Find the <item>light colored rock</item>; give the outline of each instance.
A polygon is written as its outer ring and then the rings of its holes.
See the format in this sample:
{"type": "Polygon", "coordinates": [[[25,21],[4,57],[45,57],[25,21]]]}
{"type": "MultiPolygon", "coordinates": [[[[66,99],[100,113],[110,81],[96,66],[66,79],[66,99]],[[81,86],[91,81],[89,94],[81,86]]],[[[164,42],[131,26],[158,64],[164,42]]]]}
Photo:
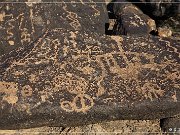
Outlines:
{"type": "Polygon", "coordinates": [[[112,134],[114,135],[119,134],[123,134],[123,135],[135,133],[139,135],[150,134],[162,135],[162,133],[160,129],[159,120],[117,120],[118,121],[104,122],[98,124],[94,124],[77,127],[69,127],[65,128],[59,127],[44,127],[28,129],[16,130],[0,130],[0,134],[17,134],[19,133],[25,135],[40,134],[44,135],[45,134],[53,134],[64,135],[68,134],[79,135],[102,135],[106,134],[110,135],[112,134]]]}

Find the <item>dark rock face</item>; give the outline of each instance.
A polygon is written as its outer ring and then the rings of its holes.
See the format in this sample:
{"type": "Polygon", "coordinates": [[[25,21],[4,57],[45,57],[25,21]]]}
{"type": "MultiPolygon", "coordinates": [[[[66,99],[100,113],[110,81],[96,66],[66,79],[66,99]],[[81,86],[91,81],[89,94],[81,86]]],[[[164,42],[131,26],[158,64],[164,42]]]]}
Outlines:
{"type": "MultiPolygon", "coordinates": [[[[0,46],[0,55],[5,54],[3,53],[8,53],[12,50],[18,47],[26,45],[42,36],[45,31],[50,30],[55,28],[59,28],[64,27],[62,28],[73,30],[85,32],[98,32],[104,34],[105,30],[104,26],[108,19],[105,3],[97,3],[93,2],[93,1],[88,4],[85,3],[89,1],[84,1],[83,4],[76,3],[70,4],[67,3],[71,1],[62,1],[64,0],[56,1],[41,0],[47,3],[45,4],[33,4],[19,3],[15,0],[14,3],[6,1],[1,3],[0,4],[0,41],[1,39],[0,46]]],[[[99,2],[105,1],[103,0],[99,0],[99,2]]]]}
{"type": "Polygon", "coordinates": [[[156,26],[158,27],[161,26],[165,26],[164,21],[168,19],[170,17],[175,17],[172,19],[175,19],[174,23],[171,27],[172,29],[172,26],[178,24],[175,24],[175,20],[179,22],[178,15],[179,13],[180,15],[180,6],[179,1],[173,0],[135,0],[137,1],[131,0],[113,0],[109,5],[109,10],[114,14],[116,19],[117,19],[116,23],[113,29],[114,32],[111,34],[118,35],[141,35],[139,36],[146,34],[146,35],[151,33],[152,34],[157,35],[157,31],[156,26]]]}
{"type": "Polygon", "coordinates": [[[113,29],[114,33],[112,34],[119,35],[140,35],[138,36],[148,35],[151,31],[156,30],[156,26],[155,21],[150,18],[149,16],[145,15],[142,11],[132,4],[130,3],[126,3],[126,1],[123,1],[123,4],[122,1],[115,1],[121,3],[114,3],[113,7],[113,11],[116,17],[117,18],[116,23],[113,29]]]}
{"type": "MultiPolygon", "coordinates": [[[[37,34],[34,40],[30,38],[30,43],[25,45],[6,54],[0,57],[0,129],[10,129],[34,127],[47,125],[50,126],[74,126],[107,120],[124,119],[149,119],[164,118],[178,114],[180,111],[180,106],[179,102],[180,98],[179,84],[180,80],[179,76],[180,72],[179,45],[179,41],[171,39],[148,36],[107,36],[103,34],[104,22],[102,20],[107,17],[100,15],[104,14],[103,7],[93,1],[86,3],[82,1],[77,1],[80,3],[66,3],[62,1],[62,3],[50,4],[41,3],[32,5],[31,7],[18,4],[19,10],[33,10],[29,11],[33,16],[34,22],[37,26],[37,34]]],[[[17,36],[15,39],[21,40],[17,36]]],[[[6,27],[6,24],[1,25],[6,27]]],[[[18,27],[13,28],[18,30],[18,27]]],[[[15,4],[10,6],[17,6],[15,4]]],[[[12,14],[17,12],[10,12],[12,14]]]]}
{"type": "Polygon", "coordinates": [[[161,124],[160,124],[163,131],[167,132],[171,135],[172,134],[179,134],[180,132],[180,127],[179,129],[180,125],[180,115],[177,115],[177,116],[166,118],[162,120],[161,119],[161,124]]]}
{"type": "Polygon", "coordinates": [[[25,3],[23,4],[10,4],[12,3],[6,4],[4,3],[0,3],[0,29],[0,41],[1,39],[0,46],[0,55],[5,54],[3,53],[8,53],[12,50],[23,45],[29,44],[32,41],[38,38],[43,32],[43,31],[42,27],[34,25],[32,21],[32,14],[30,13],[30,9],[25,3]]]}
{"type": "Polygon", "coordinates": [[[176,15],[180,13],[180,6],[179,2],[180,2],[179,0],[139,0],[133,1],[135,0],[129,0],[132,2],[139,2],[134,4],[141,8],[142,11],[147,14],[154,19],[158,18],[164,19],[162,18],[167,19],[169,17],[176,15]]]}

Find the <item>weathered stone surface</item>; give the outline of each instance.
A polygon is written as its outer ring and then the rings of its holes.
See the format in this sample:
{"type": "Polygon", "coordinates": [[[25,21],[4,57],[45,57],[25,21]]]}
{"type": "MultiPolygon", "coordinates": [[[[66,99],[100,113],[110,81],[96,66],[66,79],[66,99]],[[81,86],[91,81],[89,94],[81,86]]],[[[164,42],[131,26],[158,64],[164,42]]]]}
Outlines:
{"type": "Polygon", "coordinates": [[[24,3],[19,4],[13,3],[0,3],[0,42],[0,55],[5,54],[3,53],[8,53],[12,50],[23,45],[29,44],[31,42],[39,37],[45,30],[44,25],[45,23],[40,16],[39,18],[38,22],[39,22],[37,26],[35,19],[38,17],[34,18],[32,9],[24,3]]]}
{"type": "Polygon", "coordinates": [[[6,2],[0,2],[0,55],[7,53],[16,48],[30,43],[34,41],[42,35],[45,31],[50,30],[54,28],[59,28],[63,27],[63,28],[71,30],[75,30],[83,33],[86,32],[86,33],[93,32],[105,33],[105,23],[108,19],[106,8],[106,4],[101,2],[105,0],[99,0],[97,4],[92,0],[83,0],[81,5],[80,2],[82,1],[75,1],[79,3],[70,4],[71,1],[66,0],[66,1],[61,0],[55,1],[57,0],[39,0],[39,2],[45,2],[44,4],[40,3],[33,4],[31,3],[22,3],[22,1],[14,0],[14,2],[10,1],[10,2],[4,1],[6,2]]]}
{"type": "Polygon", "coordinates": [[[113,2],[112,8],[113,6],[113,11],[117,19],[116,23],[114,27],[114,33],[112,34],[119,35],[138,35],[140,36],[150,34],[151,31],[155,31],[156,30],[156,26],[155,21],[145,14],[139,9],[134,5],[130,3],[126,0],[116,0],[114,4],[113,2]]]}
{"type": "MultiPolygon", "coordinates": [[[[173,18],[173,21],[171,21],[171,28],[177,25],[179,25],[179,21],[180,7],[179,1],[173,0],[141,0],[137,1],[131,0],[112,0],[112,1],[108,6],[109,10],[114,14],[116,19],[117,19],[116,23],[113,29],[114,29],[113,34],[116,35],[143,35],[147,34],[152,33],[159,36],[168,37],[172,35],[171,31],[169,30],[164,29],[162,35],[162,31],[160,26],[165,25],[166,27],[169,19],[170,21],[169,17],[173,18]],[[175,20],[176,21],[178,22],[176,24],[175,20]],[[155,28],[157,27],[158,29],[155,28]]],[[[175,32],[178,29],[174,29],[175,32]]]]}
{"type": "Polygon", "coordinates": [[[151,18],[156,19],[166,19],[172,16],[174,16],[180,13],[180,6],[179,2],[180,2],[179,0],[138,0],[136,1],[132,0],[128,0],[132,2],[140,8],[143,12],[151,17],[151,18]]]}
{"type": "Polygon", "coordinates": [[[180,127],[179,129],[180,125],[180,115],[178,115],[176,116],[167,118],[163,119],[162,119],[160,124],[161,124],[162,131],[163,131],[173,134],[173,133],[176,134],[180,134],[180,127]]]}
{"type": "Polygon", "coordinates": [[[27,128],[47,125],[52,126],[75,126],[83,124],[94,123],[106,120],[125,119],[147,119],[164,118],[178,114],[180,111],[180,106],[179,102],[180,98],[179,83],[180,62],[179,55],[179,41],[171,39],[148,36],[141,37],[137,36],[109,36],[103,35],[100,26],[100,31],[92,28],[96,26],[93,20],[98,21],[101,15],[96,16],[96,10],[92,6],[87,3],[80,3],[77,5],[81,7],[81,12],[74,10],[71,3],[64,3],[69,10],[64,10],[60,15],[67,14],[63,17],[65,22],[59,25],[57,20],[62,17],[53,17],[53,13],[56,14],[52,8],[59,6],[57,9],[61,11],[62,3],[57,3],[51,7],[50,4],[33,4],[33,8],[41,9],[40,7],[45,9],[43,13],[37,12],[42,15],[46,10],[44,17],[50,14],[52,18],[48,27],[43,34],[33,42],[22,47],[14,50],[0,58],[0,129],[6,129],[27,128]],[[92,14],[87,25],[83,23],[82,12],[83,8],[89,9],[92,14]],[[70,22],[74,22],[75,18],[71,20],[67,21],[68,15],[71,8],[71,15],[76,13],[80,26],[79,30],[70,22]],[[92,27],[89,26],[92,22],[92,27]]]}

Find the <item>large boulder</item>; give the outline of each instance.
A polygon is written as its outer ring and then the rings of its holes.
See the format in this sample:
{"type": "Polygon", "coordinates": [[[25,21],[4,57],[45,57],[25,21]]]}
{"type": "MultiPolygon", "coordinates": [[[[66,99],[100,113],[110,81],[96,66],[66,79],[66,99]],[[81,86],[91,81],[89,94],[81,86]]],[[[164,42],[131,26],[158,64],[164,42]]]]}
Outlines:
{"type": "MultiPolygon", "coordinates": [[[[157,119],[166,118],[180,113],[180,106],[179,102],[180,98],[179,83],[180,62],[179,55],[179,41],[172,39],[143,35],[145,36],[108,36],[104,34],[104,12],[102,2],[97,3],[94,1],[89,2],[85,1],[78,1],[78,3],[71,3],[67,1],[62,1],[58,3],[40,3],[24,6],[27,3],[18,4],[18,11],[22,9],[29,11],[29,15],[33,15],[34,23],[39,26],[37,32],[38,36],[28,42],[24,45],[5,54],[0,58],[0,129],[9,129],[26,128],[42,126],[75,126],[104,121],[123,119],[157,119]]],[[[16,12],[9,10],[8,14],[15,14],[17,19],[16,12]]],[[[21,45],[21,39],[15,36],[19,41],[21,45]]],[[[15,3],[8,6],[17,6],[15,3]]],[[[7,6],[5,2],[2,7],[7,6]]],[[[2,23],[2,27],[7,25],[2,23]]],[[[14,29],[18,30],[17,25],[14,29]]],[[[22,17],[21,19],[27,19],[22,17]]]]}

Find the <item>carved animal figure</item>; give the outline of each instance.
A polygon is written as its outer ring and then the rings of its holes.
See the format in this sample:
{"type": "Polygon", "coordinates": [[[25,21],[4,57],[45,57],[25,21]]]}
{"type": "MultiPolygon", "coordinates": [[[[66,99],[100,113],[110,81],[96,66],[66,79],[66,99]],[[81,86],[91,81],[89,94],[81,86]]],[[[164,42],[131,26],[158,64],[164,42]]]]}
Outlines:
{"type": "MultiPolygon", "coordinates": [[[[0,45],[3,50],[1,53],[0,62],[0,129],[9,129],[26,128],[42,126],[73,126],[110,120],[123,119],[160,119],[170,117],[176,115],[180,112],[180,92],[179,88],[180,74],[179,39],[164,38],[147,35],[141,36],[137,35],[125,36],[108,36],[104,34],[104,23],[107,19],[105,8],[104,0],[99,1],[91,0],[81,0],[74,2],[62,0],[60,1],[52,1],[42,0],[41,3],[36,3],[32,4],[26,3],[8,3],[10,2],[0,3],[0,35],[1,33],[0,45]]],[[[148,22],[141,22],[146,24],[148,22]]]]}

